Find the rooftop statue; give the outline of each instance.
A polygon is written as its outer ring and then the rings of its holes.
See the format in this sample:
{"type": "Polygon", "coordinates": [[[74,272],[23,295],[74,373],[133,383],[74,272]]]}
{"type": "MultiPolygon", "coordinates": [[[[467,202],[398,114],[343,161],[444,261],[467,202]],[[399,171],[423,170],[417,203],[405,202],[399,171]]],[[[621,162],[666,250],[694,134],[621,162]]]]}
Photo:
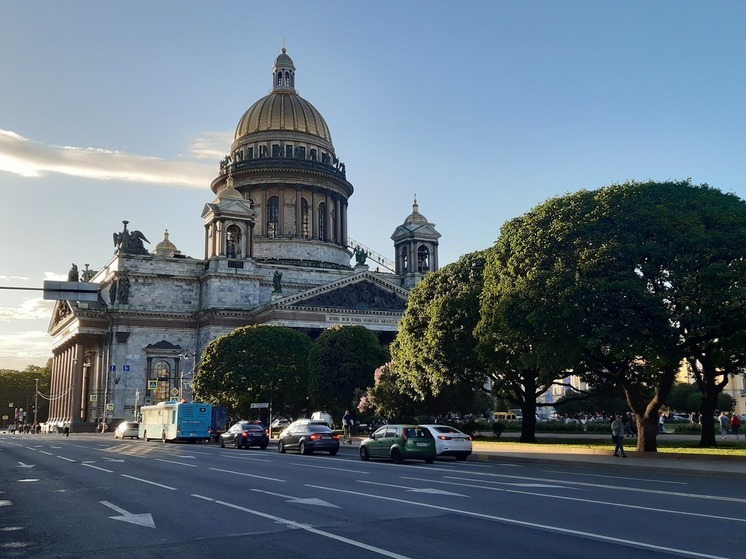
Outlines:
{"type": "Polygon", "coordinates": [[[121,254],[149,254],[146,248],[144,248],[143,241],[150,243],[140,231],[136,230],[131,232],[127,230],[127,225],[129,222],[123,220],[124,228],[122,232],[113,234],[114,244],[121,254]]]}

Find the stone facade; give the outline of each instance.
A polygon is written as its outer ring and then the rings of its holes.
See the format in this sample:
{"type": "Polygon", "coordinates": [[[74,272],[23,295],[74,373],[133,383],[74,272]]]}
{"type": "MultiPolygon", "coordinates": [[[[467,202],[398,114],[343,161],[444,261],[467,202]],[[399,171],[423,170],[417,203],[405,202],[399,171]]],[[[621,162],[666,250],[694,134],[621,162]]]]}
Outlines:
{"type": "Polygon", "coordinates": [[[205,232],[204,258],[183,256],[166,233],[151,254],[142,248],[142,233],[126,228],[115,236],[116,249],[111,260],[92,276],[82,279],[99,285],[99,300],[95,303],[60,301],[54,309],[49,331],[53,338],[52,399],[49,424],[71,421],[74,430],[93,431],[100,418],[109,423],[132,418],[138,406],[176,398],[191,399],[190,383],[203,350],[213,340],[245,325],[274,324],[299,329],[314,337],[332,325],[362,325],[377,333],[383,344],[392,341],[406,305],[408,291],[426,272],[437,270],[437,231],[416,210],[395,230],[395,246],[420,255],[419,268],[371,272],[360,256],[365,249],[355,245],[356,266],[349,262],[354,255],[347,236],[347,205],[353,189],[334,150],[329,129],[320,114],[294,90],[294,65],[283,49],[273,68],[273,91],[250,108],[240,120],[230,154],[221,161],[218,177],[209,186],[216,198],[205,205],[201,215],[205,232]],[[293,113],[271,111],[279,105],[295,108],[293,113]]]}

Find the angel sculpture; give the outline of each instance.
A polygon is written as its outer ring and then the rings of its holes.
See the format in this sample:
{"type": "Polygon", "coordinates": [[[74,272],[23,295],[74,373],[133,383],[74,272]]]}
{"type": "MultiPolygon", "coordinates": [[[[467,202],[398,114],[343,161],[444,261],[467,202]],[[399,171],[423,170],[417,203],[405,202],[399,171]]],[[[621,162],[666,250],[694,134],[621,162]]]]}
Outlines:
{"type": "Polygon", "coordinates": [[[144,248],[143,241],[149,243],[146,237],[138,230],[128,231],[127,228],[128,221],[123,221],[124,228],[122,232],[113,234],[114,244],[122,254],[148,254],[148,250],[144,248]]]}

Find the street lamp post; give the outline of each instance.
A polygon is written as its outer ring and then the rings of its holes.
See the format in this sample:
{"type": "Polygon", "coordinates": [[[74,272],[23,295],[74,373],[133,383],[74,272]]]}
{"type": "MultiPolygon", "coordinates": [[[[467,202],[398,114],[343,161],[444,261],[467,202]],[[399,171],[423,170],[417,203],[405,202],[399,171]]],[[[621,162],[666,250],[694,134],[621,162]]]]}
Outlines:
{"type": "Polygon", "coordinates": [[[38,388],[39,378],[35,379],[35,389],[34,412],[34,430],[38,424],[38,388]]]}
{"type": "Polygon", "coordinates": [[[134,415],[134,420],[138,422],[138,409],[140,392],[138,387],[135,392],[135,396],[134,415]]]}

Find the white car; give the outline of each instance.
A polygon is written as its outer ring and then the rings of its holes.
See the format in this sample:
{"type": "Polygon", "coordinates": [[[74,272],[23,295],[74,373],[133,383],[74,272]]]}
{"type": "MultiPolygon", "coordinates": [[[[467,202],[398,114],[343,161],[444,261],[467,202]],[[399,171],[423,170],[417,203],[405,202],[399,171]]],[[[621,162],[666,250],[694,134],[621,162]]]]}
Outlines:
{"type": "Polygon", "coordinates": [[[436,453],[437,457],[446,456],[453,456],[460,460],[465,460],[472,452],[472,437],[462,432],[457,429],[446,425],[430,424],[425,424],[420,426],[429,429],[435,439],[436,453]]]}
{"type": "Polygon", "coordinates": [[[124,439],[125,437],[129,437],[135,439],[139,438],[139,423],[131,421],[124,421],[118,425],[114,433],[114,437],[124,439]]]}

